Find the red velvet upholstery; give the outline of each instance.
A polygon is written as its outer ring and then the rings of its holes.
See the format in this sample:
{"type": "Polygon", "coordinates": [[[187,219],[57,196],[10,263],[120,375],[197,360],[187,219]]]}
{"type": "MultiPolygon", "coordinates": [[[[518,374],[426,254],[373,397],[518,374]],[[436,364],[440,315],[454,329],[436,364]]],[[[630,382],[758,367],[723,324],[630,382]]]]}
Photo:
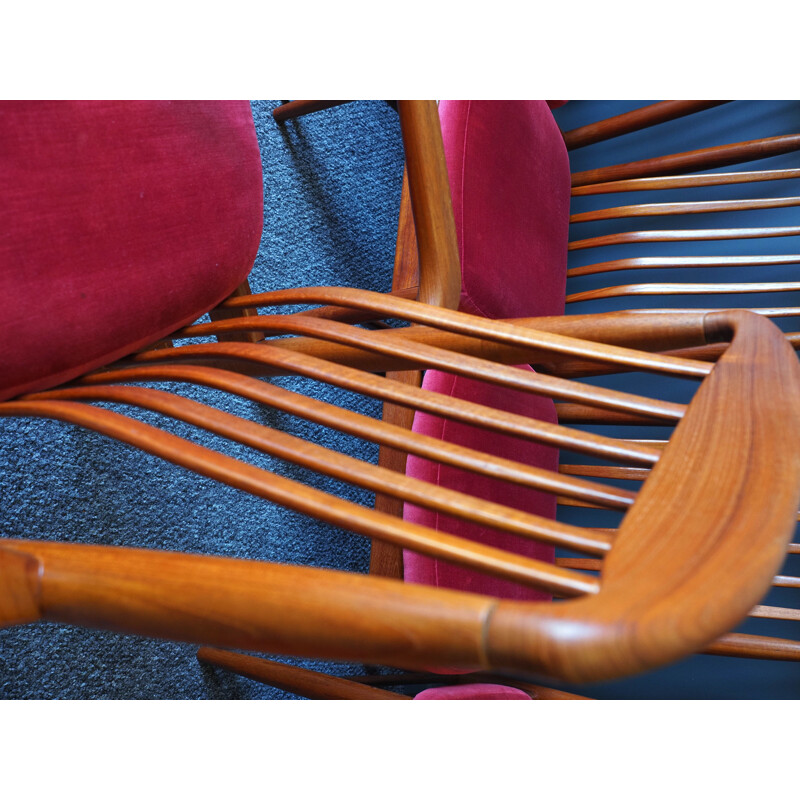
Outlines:
{"type": "Polygon", "coordinates": [[[571,182],[568,155],[558,127],[545,101],[443,101],[439,108],[462,266],[461,310],[491,318],[557,315],[564,314],[570,194],[571,182]]]}
{"type": "Polygon", "coordinates": [[[55,385],[158,340],[218,304],[248,275],[258,250],[263,220],[263,190],[260,153],[248,102],[54,102],[0,102],[0,183],[3,193],[0,250],[0,339],[5,343],[0,358],[0,399],[55,385]]]}
{"type": "MultiPolygon", "coordinates": [[[[569,162],[561,134],[545,101],[455,101],[440,103],[440,115],[462,263],[461,311],[496,318],[556,315],[564,313],[570,186],[569,162]]],[[[441,486],[461,490],[478,497],[505,502],[521,510],[551,518],[555,516],[554,497],[467,473],[409,456],[406,473],[441,486]]],[[[498,456],[511,456],[526,464],[557,470],[558,451],[531,443],[512,442],[504,436],[419,413],[415,417],[414,430],[498,456]]],[[[515,599],[548,599],[548,595],[407,551],[404,555],[405,580],[515,599]]],[[[511,390],[489,389],[475,381],[430,370],[424,375],[424,388],[555,423],[553,402],[511,390]]],[[[543,560],[553,560],[553,548],[406,505],[404,518],[543,560]]]]}
{"type": "Polygon", "coordinates": [[[457,685],[436,687],[424,690],[415,696],[414,700],[532,700],[530,696],[522,690],[506,686],[491,684],[465,684],[457,685]]]}
{"type": "MultiPolygon", "coordinates": [[[[506,503],[520,510],[550,518],[555,516],[555,496],[523,487],[509,488],[509,484],[409,455],[407,463],[407,474],[437,485],[455,489],[485,500],[506,503]]],[[[415,417],[414,430],[448,442],[470,447],[502,458],[511,455],[521,462],[554,470],[558,468],[558,450],[533,442],[527,442],[419,412],[415,417]]],[[[405,579],[410,582],[456,589],[518,600],[547,600],[550,595],[525,586],[407,551],[404,555],[405,579]]],[[[449,396],[502,408],[507,411],[551,422],[556,422],[555,408],[550,400],[436,371],[427,371],[423,384],[424,388],[449,396]]],[[[406,504],[404,519],[488,545],[551,562],[554,557],[554,547],[464,521],[442,516],[437,512],[406,504]]]]}

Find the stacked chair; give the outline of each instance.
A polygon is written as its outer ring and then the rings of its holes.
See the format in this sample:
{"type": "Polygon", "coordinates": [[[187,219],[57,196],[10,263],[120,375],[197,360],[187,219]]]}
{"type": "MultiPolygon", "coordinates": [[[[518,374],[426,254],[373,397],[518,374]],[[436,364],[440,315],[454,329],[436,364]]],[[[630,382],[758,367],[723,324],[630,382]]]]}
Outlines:
{"type": "MultiPolygon", "coordinates": [[[[155,106],[164,132],[141,158],[151,182],[133,174],[124,196],[108,199],[102,189],[120,157],[103,149],[104,137],[126,112],[136,147],[146,148],[133,123],[148,107],[80,108],[75,137],[94,126],[78,162],[87,179],[57,208],[44,211],[45,190],[22,167],[36,156],[37,105],[5,110],[19,171],[13,212],[26,222],[3,253],[20,265],[4,279],[15,310],[3,322],[11,356],[3,377],[1,415],[48,417],[95,430],[230,486],[372,539],[371,575],[199,555],[17,539],[0,541],[0,622],[9,626],[43,619],[198,643],[200,659],[311,697],[406,698],[382,687],[294,668],[230,650],[354,661],[414,671],[384,680],[439,685],[417,695],[424,698],[571,698],[575,693],[539,685],[541,679],[574,684],[632,676],[698,652],[798,659],[796,642],[731,631],[749,615],[792,617],[792,610],[759,605],[790,552],[800,493],[800,368],[790,340],[762,312],[718,309],[563,314],[564,304],[585,301],[566,293],[570,187],[633,179],[624,171],[571,179],[566,147],[586,142],[586,132],[562,135],[546,103],[434,103],[401,101],[397,105],[408,162],[392,295],[332,287],[306,287],[253,295],[245,282],[260,230],[260,176],[246,104],[200,104],[189,108],[197,142],[178,136],[188,107],[155,106]],[[382,454],[376,466],[147,384],[166,381],[211,387],[378,444],[382,454]],[[364,507],[200,445],[105,406],[150,410],[377,494],[375,508],[364,507]],[[278,375],[299,375],[384,401],[382,421],[289,392],[264,379],[278,375]],[[202,215],[157,190],[175,178],[166,171],[184,145],[195,153],[179,170],[190,184],[214,188],[202,215]],[[98,244],[123,229],[130,260],[123,275],[104,273],[98,244]],[[43,224],[48,236],[60,236],[71,272],[42,268],[43,224]],[[623,515],[617,527],[556,519],[557,502],[563,510],[623,515]],[[614,424],[661,431],[659,438],[615,434],[614,424]],[[644,390],[630,391],[625,384],[637,373],[647,376],[644,390]],[[189,231],[199,252],[183,253],[181,236],[189,231]],[[156,251],[170,276],[149,271],[156,251]],[[310,311],[282,315],[281,306],[314,305],[310,311]],[[57,305],[74,313],[68,320],[52,311],[57,305]],[[210,310],[210,322],[188,324],[210,310]]],[[[641,115],[605,126],[623,134],[641,125],[641,115]]],[[[649,119],[673,119],[686,111],[662,106],[649,119]]],[[[46,109],[65,116],[53,130],[69,125],[72,108],[46,109]]],[[[692,169],[677,157],[668,170],[692,169]]],[[[605,245],[572,243],[573,252],[605,245]]]]}

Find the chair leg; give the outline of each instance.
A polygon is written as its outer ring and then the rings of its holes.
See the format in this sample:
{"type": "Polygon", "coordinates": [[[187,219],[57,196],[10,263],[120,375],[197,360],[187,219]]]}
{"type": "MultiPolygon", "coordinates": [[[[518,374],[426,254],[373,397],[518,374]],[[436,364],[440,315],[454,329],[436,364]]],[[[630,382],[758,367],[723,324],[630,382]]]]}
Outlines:
{"type": "MultiPolygon", "coordinates": [[[[419,287],[419,264],[415,231],[410,199],[407,171],[403,179],[392,287],[393,291],[419,287]]],[[[403,562],[402,549],[390,543],[373,540],[371,548],[370,574],[403,580],[403,562]]],[[[415,413],[411,409],[386,403],[383,408],[383,421],[411,430],[415,413]]],[[[405,474],[407,453],[381,446],[379,453],[379,465],[405,474]]],[[[394,498],[378,494],[375,499],[375,509],[399,517],[403,516],[403,502],[394,498]]],[[[386,377],[404,383],[421,386],[422,372],[416,371],[386,372],[386,377]]]]}
{"type": "Polygon", "coordinates": [[[389,700],[412,699],[408,696],[298,667],[284,664],[265,659],[208,647],[201,647],[196,654],[200,662],[220,667],[258,682],[313,699],[389,700]]]}
{"type": "MultiPolygon", "coordinates": [[[[404,575],[403,566],[403,549],[390,543],[374,539],[371,544],[370,574],[402,580],[404,575]]],[[[383,421],[411,430],[414,418],[414,410],[386,403],[383,409],[383,421]]],[[[405,474],[407,453],[382,446],[379,450],[378,465],[405,474]]],[[[399,517],[403,516],[403,501],[386,495],[376,494],[374,506],[376,510],[399,517]]],[[[419,386],[421,382],[421,372],[387,372],[386,377],[400,382],[419,386]]]]}
{"type": "MultiPolygon", "coordinates": [[[[258,316],[257,310],[248,308],[242,309],[227,309],[218,307],[209,312],[210,320],[215,321],[252,316],[258,316]]],[[[264,336],[256,331],[245,331],[241,332],[219,333],[216,338],[220,341],[238,341],[256,343],[263,340],[264,336]]],[[[244,296],[252,294],[248,279],[238,286],[229,297],[235,297],[244,296]]]]}

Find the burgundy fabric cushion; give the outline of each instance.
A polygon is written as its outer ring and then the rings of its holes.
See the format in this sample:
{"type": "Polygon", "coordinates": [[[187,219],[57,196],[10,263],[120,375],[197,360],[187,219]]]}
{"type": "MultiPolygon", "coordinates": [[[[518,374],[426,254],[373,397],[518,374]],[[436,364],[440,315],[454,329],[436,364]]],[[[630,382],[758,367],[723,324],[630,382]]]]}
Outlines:
{"type": "Polygon", "coordinates": [[[250,107],[248,102],[156,102],[57,101],[0,103],[0,189],[3,196],[0,247],[0,338],[5,343],[0,360],[0,399],[55,385],[155,341],[190,322],[225,298],[249,274],[259,245],[263,218],[263,190],[260,155],[250,107]]]}
{"type": "MultiPolygon", "coordinates": [[[[461,311],[497,318],[560,315],[564,310],[570,191],[569,163],[561,134],[545,101],[443,101],[439,107],[462,265],[461,311]]],[[[409,456],[406,474],[549,518],[556,516],[554,497],[409,456]]],[[[415,417],[414,430],[494,455],[510,457],[528,465],[557,470],[558,450],[419,413],[415,417]]],[[[405,580],[509,598],[535,600],[549,599],[547,594],[407,551],[404,555],[405,580]]],[[[424,375],[423,388],[555,423],[555,409],[552,401],[430,370],[424,375]]],[[[554,560],[554,548],[407,505],[403,517],[437,529],[546,561],[554,560]]]]}
{"type": "MultiPolygon", "coordinates": [[[[531,489],[517,486],[410,455],[407,462],[407,474],[437,485],[457,490],[482,499],[506,504],[520,510],[550,518],[555,516],[555,496],[531,489]]],[[[426,414],[416,413],[413,430],[448,442],[466,446],[498,457],[509,457],[524,463],[554,470],[558,468],[558,449],[518,439],[426,414]]],[[[550,595],[538,590],[409,551],[404,551],[405,581],[448,588],[519,600],[549,600],[550,595]]],[[[422,387],[443,394],[551,422],[556,422],[555,408],[551,400],[513,390],[489,386],[484,383],[435,371],[427,371],[422,387]]],[[[554,559],[554,547],[407,504],[404,511],[404,519],[491,546],[550,562],[554,559]]]]}
{"type": "Polygon", "coordinates": [[[545,101],[442,101],[439,110],[462,265],[461,310],[493,318],[557,315],[564,313],[564,306],[571,178],[567,152],[559,129],[545,101]]]}
{"type": "Polygon", "coordinates": [[[414,700],[532,700],[530,696],[522,690],[506,686],[491,684],[466,684],[458,685],[437,687],[424,690],[415,696],[414,700]]]}

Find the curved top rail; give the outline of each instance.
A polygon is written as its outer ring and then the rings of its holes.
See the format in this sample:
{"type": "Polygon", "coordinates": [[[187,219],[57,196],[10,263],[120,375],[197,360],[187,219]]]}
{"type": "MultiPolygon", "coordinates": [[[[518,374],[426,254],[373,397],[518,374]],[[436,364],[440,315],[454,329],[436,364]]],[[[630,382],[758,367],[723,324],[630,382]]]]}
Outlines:
{"type": "Polygon", "coordinates": [[[499,603],[488,625],[487,658],[494,667],[542,672],[577,681],[613,678],[655,667],[698,650],[739,623],[767,591],[791,540],[800,493],[800,364],[781,332],[765,319],[742,311],[709,314],[709,326],[722,334],[734,331],[733,341],[708,378],[703,382],[659,461],[643,485],[604,562],[601,591],[595,596],[535,610],[518,603],[499,603]]]}
{"type": "MultiPolygon", "coordinates": [[[[770,321],[746,311],[708,313],[705,324],[708,340],[734,340],[699,389],[616,534],[604,563],[600,585],[576,585],[574,593],[590,594],[556,604],[514,602],[377,578],[302,567],[194,555],[15,540],[0,541],[0,622],[10,624],[42,618],[214,645],[328,658],[362,660],[405,667],[443,666],[543,673],[574,681],[614,678],[652,668],[701,649],[734,626],[759,602],[784,558],[800,500],[800,365],[785,338],[770,321]]],[[[388,535],[369,526],[385,523],[370,513],[363,520],[367,535],[388,535]]],[[[273,483],[258,490],[273,493],[281,487],[273,483]]]]}

